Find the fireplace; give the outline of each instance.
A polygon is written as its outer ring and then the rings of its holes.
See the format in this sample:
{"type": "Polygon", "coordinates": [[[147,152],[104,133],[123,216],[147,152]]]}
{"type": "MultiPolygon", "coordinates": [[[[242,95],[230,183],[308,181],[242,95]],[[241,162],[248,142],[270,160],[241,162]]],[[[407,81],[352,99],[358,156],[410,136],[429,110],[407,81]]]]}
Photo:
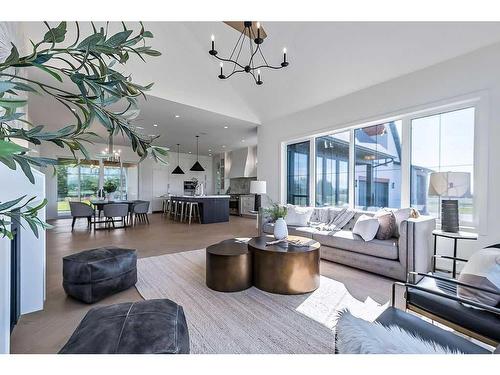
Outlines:
{"type": "Polygon", "coordinates": [[[10,329],[11,333],[17,323],[20,316],[20,308],[21,270],[20,266],[21,262],[21,228],[19,222],[16,220],[12,220],[11,229],[14,238],[11,241],[11,279],[10,302],[10,329]]]}

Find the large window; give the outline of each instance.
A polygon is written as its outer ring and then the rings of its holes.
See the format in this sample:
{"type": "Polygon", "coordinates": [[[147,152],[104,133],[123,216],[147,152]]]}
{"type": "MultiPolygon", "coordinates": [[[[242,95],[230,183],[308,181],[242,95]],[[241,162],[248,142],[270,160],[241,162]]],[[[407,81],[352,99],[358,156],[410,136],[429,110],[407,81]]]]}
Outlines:
{"type": "Polygon", "coordinates": [[[310,148],[309,141],[293,144],[287,146],[287,203],[299,205],[309,205],[309,166],[310,148]]]}
{"type": "Polygon", "coordinates": [[[315,194],[316,206],[341,206],[348,203],[349,191],[349,151],[350,131],[340,133],[316,138],[316,173],[315,194]]]}
{"type": "Polygon", "coordinates": [[[401,133],[402,121],[394,121],[387,123],[362,128],[354,130],[355,142],[355,207],[364,210],[374,210],[381,207],[399,208],[401,204],[401,133]]]}
{"type": "MultiPolygon", "coordinates": [[[[475,109],[473,107],[415,119],[411,120],[411,184],[410,188],[411,204],[420,210],[423,214],[432,215],[439,218],[440,214],[440,196],[429,195],[429,177],[431,172],[465,172],[469,174],[471,183],[473,179],[474,151],[474,129],[475,109]]],[[[460,219],[462,223],[473,223],[473,209],[472,182],[471,189],[461,197],[457,197],[459,204],[460,219]]]]}
{"type": "Polygon", "coordinates": [[[383,207],[397,208],[410,205],[418,209],[422,214],[435,216],[439,221],[441,199],[459,199],[460,224],[467,226],[475,226],[474,198],[474,139],[476,106],[465,107],[455,107],[446,111],[421,112],[417,115],[405,115],[391,121],[339,131],[328,135],[310,136],[304,141],[287,145],[287,202],[300,205],[331,206],[349,206],[357,209],[373,211],[383,207]],[[439,197],[434,185],[429,189],[430,177],[432,172],[460,172],[443,174],[454,187],[449,198],[443,192],[439,197]],[[309,168],[314,168],[311,175],[309,168]]]}
{"type": "Polygon", "coordinates": [[[138,195],[138,177],[137,164],[133,163],[121,163],[93,160],[80,160],[79,164],[75,164],[73,160],[65,159],[60,159],[56,168],[57,178],[57,185],[58,203],[57,210],[59,216],[64,216],[70,213],[69,202],[74,201],[88,202],[96,198],[101,179],[103,184],[111,180],[117,187],[114,199],[137,199],[138,195]]]}

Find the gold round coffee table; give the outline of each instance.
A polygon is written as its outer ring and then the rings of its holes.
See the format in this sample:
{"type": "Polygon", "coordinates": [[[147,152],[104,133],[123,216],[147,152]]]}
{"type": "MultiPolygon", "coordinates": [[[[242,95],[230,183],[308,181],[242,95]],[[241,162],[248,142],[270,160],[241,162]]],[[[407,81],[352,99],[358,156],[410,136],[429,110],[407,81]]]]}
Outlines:
{"type": "Polygon", "coordinates": [[[320,274],[319,270],[320,264],[320,244],[316,241],[307,238],[295,236],[289,236],[288,239],[293,240],[300,239],[308,242],[307,246],[296,246],[289,243],[282,243],[266,246],[266,242],[273,241],[275,237],[269,236],[253,237],[248,243],[248,249],[252,252],[253,258],[253,285],[262,290],[273,293],[284,294],[302,294],[314,291],[320,286],[320,274]]]}
{"type": "Polygon", "coordinates": [[[240,239],[234,238],[206,247],[206,285],[211,289],[222,292],[234,292],[244,290],[252,286],[252,255],[249,251],[247,246],[248,238],[244,239],[240,239]]]}

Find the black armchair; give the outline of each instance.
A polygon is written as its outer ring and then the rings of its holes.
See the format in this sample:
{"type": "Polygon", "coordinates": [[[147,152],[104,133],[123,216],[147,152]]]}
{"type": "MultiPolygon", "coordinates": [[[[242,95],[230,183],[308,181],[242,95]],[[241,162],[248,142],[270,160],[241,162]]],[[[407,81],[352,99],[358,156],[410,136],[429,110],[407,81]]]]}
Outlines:
{"type": "MultiPolygon", "coordinates": [[[[498,308],[457,296],[457,287],[462,286],[472,289],[498,295],[499,292],[464,283],[457,280],[432,273],[419,273],[411,272],[409,275],[421,280],[415,283],[395,283],[393,287],[393,294],[392,301],[394,307],[396,289],[399,285],[405,289],[405,308],[448,326],[457,331],[493,346],[497,346],[500,341],[500,309],[498,308]]],[[[445,256],[435,256],[439,258],[467,262],[463,259],[445,256]]]]}

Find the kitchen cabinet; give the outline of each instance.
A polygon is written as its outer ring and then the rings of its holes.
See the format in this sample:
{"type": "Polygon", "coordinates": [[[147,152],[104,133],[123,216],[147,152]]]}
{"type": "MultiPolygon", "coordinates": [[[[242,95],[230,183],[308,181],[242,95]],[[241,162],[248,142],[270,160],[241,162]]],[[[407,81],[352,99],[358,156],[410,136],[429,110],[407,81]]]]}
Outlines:
{"type": "Polygon", "coordinates": [[[240,198],[240,215],[251,215],[250,211],[253,211],[255,206],[255,195],[241,195],[240,198]]]}

